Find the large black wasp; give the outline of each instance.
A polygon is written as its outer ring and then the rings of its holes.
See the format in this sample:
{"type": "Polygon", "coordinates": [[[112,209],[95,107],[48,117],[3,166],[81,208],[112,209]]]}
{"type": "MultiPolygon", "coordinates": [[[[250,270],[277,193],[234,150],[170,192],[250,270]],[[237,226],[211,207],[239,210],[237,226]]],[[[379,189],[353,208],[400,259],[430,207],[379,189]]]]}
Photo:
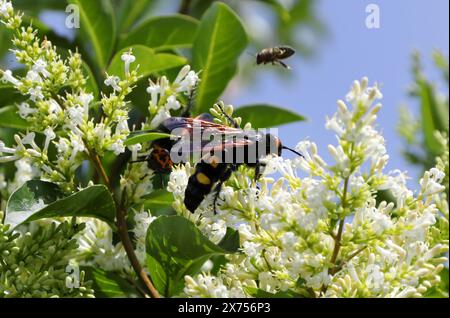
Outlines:
{"type": "Polygon", "coordinates": [[[277,136],[256,131],[243,131],[236,122],[219,106],[224,116],[232,127],[221,124],[215,123],[212,116],[206,113],[194,118],[188,117],[172,117],[165,120],[159,125],[157,131],[173,135],[177,135],[177,139],[169,138],[164,138],[152,142],[151,147],[152,151],[147,157],[137,160],[137,162],[147,161],[150,168],[161,173],[170,172],[174,164],[172,158],[174,154],[181,155],[176,163],[185,163],[196,154],[202,154],[195,166],[195,172],[190,176],[185,193],[184,203],[187,209],[193,213],[209,193],[215,191],[214,206],[214,212],[216,212],[216,203],[223,184],[241,164],[255,168],[255,181],[261,176],[261,169],[264,165],[260,159],[268,155],[281,156],[283,149],[289,150],[300,156],[298,152],[283,145],[277,136]],[[194,136],[200,136],[201,140],[197,144],[192,140],[194,136]]]}

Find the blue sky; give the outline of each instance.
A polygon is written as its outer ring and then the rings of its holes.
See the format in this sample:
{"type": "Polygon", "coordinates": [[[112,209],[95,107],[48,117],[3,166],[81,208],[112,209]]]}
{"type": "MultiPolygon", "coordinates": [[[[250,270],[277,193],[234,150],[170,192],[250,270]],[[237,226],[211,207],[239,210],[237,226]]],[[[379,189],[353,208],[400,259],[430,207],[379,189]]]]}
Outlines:
{"type": "Polygon", "coordinates": [[[375,81],[381,84],[384,97],[382,101],[383,107],[378,120],[378,127],[385,137],[390,158],[388,169],[408,170],[412,176],[418,176],[418,171],[407,164],[400,154],[402,141],[396,132],[399,104],[406,102],[416,111],[417,105],[407,97],[407,89],[412,80],[410,71],[411,65],[410,55],[413,50],[419,50],[427,61],[427,74],[433,79],[438,79],[438,75],[431,69],[429,60],[433,49],[440,49],[447,57],[449,50],[449,2],[445,0],[395,0],[373,1],[351,0],[342,1],[330,0],[321,0],[317,7],[319,16],[328,28],[328,36],[320,45],[313,60],[298,58],[289,60],[294,76],[290,81],[281,80],[279,76],[269,71],[258,78],[250,87],[235,94],[228,102],[238,105],[265,102],[276,104],[295,110],[308,118],[308,122],[288,125],[280,128],[280,135],[285,144],[293,146],[300,140],[307,137],[318,144],[320,154],[331,162],[326,149],[327,144],[336,143],[334,135],[324,129],[325,115],[331,116],[336,111],[336,100],[345,96],[353,80],[367,76],[371,82],[375,81]],[[366,14],[365,9],[369,3],[378,4],[381,15],[381,29],[368,29],[365,25],[366,14]]]}

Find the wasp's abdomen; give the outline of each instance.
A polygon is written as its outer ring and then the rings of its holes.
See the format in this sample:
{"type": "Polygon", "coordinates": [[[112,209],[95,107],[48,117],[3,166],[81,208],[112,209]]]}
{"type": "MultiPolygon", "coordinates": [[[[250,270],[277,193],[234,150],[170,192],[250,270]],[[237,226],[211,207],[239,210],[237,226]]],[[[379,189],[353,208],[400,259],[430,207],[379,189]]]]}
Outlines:
{"type": "Polygon", "coordinates": [[[185,193],[184,203],[186,207],[190,212],[194,213],[195,211],[204,199],[211,191],[213,187],[222,177],[228,169],[228,165],[224,163],[207,162],[203,161],[203,160],[196,165],[196,169],[193,175],[190,176],[187,187],[185,193]]]}

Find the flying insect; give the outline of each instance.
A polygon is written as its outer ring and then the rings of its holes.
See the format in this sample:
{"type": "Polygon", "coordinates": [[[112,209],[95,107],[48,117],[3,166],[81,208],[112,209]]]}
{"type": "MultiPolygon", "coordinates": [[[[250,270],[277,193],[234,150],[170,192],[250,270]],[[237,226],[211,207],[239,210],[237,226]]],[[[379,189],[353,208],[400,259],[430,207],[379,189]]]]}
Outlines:
{"type": "Polygon", "coordinates": [[[287,46],[277,46],[270,48],[266,48],[257,53],[256,58],[256,64],[266,64],[270,63],[274,65],[278,64],[282,66],[287,69],[291,68],[281,60],[288,58],[294,54],[295,54],[295,50],[291,47],[287,46]]]}

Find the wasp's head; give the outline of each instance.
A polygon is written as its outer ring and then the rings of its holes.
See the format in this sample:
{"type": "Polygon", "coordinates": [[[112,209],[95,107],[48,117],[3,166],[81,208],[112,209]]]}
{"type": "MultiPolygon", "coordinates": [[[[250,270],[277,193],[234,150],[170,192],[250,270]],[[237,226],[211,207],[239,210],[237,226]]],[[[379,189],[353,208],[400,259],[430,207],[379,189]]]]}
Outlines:
{"type": "Polygon", "coordinates": [[[282,151],[283,147],[280,139],[276,136],[272,134],[266,134],[266,154],[268,155],[273,154],[279,156],[281,156],[282,151]]]}

